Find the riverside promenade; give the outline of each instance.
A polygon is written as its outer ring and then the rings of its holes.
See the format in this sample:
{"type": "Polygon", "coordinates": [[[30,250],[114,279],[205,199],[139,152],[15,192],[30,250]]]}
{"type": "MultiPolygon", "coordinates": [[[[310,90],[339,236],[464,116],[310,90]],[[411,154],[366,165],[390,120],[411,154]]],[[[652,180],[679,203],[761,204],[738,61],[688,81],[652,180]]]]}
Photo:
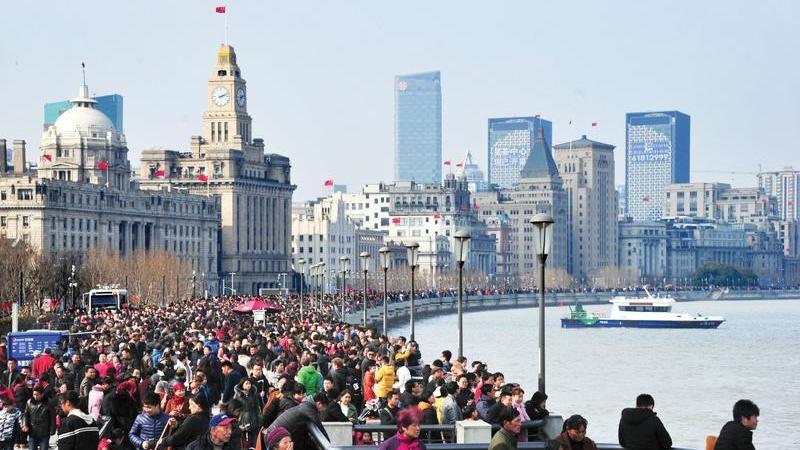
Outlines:
{"type": "MultiPolygon", "coordinates": [[[[671,296],[678,302],[707,301],[781,300],[789,300],[800,299],[800,289],[737,290],[718,289],[714,290],[685,290],[656,292],[652,295],[671,296]]],[[[478,294],[464,295],[463,310],[467,312],[537,307],[539,303],[537,292],[526,292],[524,293],[496,294],[482,295],[478,294]]],[[[615,293],[611,292],[588,292],[584,293],[562,292],[548,292],[545,296],[545,307],[574,305],[578,301],[585,305],[598,305],[607,304],[615,295],[645,295],[643,291],[638,292],[620,292],[615,293]]],[[[419,319],[457,313],[458,296],[415,298],[415,318],[419,319]]],[[[406,300],[390,302],[387,307],[387,322],[389,326],[399,324],[408,319],[410,312],[410,301],[406,300]]],[[[378,304],[369,308],[367,312],[368,326],[380,328],[383,314],[382,299],[378,304]]],[[[344,322],[352,324],[361,324],[363,319],[363,310],[359,309],[346,312],[344,322]]],[[[354,295],[360,300],[359,295],[354,295]]]]}

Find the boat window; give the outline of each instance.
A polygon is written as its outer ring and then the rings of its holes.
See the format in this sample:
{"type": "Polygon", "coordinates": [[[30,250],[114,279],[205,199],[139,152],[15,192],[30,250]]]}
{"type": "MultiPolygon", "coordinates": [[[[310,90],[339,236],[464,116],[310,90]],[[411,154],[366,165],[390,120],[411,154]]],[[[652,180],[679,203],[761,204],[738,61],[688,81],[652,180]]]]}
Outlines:
{"type": "Polygon", "coordinates": [[[671,307],[667,306],[620,306],[620,310],[630,312],[670,312],[671,307]]]}

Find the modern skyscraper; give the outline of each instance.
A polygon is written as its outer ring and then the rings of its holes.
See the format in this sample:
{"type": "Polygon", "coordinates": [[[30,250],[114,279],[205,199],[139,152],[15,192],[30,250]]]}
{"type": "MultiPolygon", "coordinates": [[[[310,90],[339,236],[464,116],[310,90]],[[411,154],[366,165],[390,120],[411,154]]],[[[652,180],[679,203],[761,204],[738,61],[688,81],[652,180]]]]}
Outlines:
{"type": "Polygon", "coordinates": [[[758,174],[758,185],[765,190],[766,195],[773,196],[778,199],[778,210],[781,220],[800,220],[800,178],[800,171],[795,170],[791,167],[784,167],[782,171],[768,172],[762,172],[758,174]]]}
{"type": "MultiPolygon", "coordinates": [[[[117,93],[109,95],[93,97],[96,102],[96,109],[106,115],[111,121],[115,129],[119,131],[123,131],[123,97],[117,93]]],[[[57,102],[47,103],[44,106],[44,128],[45,130],[50,126],[54,124],[60,115],[72,107],[71,100],[65,100],[57,102]]]]}
{"type": "Polygon", "coordinates": [[[440,71],[423,73],[396,76],[394,82],[395,104],[394,124],[395,162],[395,181],[414,181],[418,183],[442,183],[441,114],[441,98],[440,71]]]}
{"type": "Polygon", "coordinates": [[[636,221],[657,220],[661,218],[665,200],[665,188],[671,183],[689,183],[690,163],[690,116],[677,111],[628,113],[626,119],[626,215],[636,221]]]}
{"type": "Polygon", "coordinates": [[[617,216],[617,201],[614,183],[614,146],[590,140],[584,134],[580,139],[553,146],[553,158],[557,165],[568,198],[567,219],[567,242],[568,252],[567,269],[582,285],[595,280],[605,283],[612,281],[604,279],[604,269],[616,266],[617,260],[618,227],[617,216]]]}
{"type": "Polygon", "coordinates": [[[518,117],[514,118],[489,118],[488,123],[488,184],[495,184],[502,189],[510,189],[517,183],[520,177],[520,173],[528,158],[538,129],[543,129],[545,139],[548,143],[552,142],[552,122],[536,117],[518,117]]]}

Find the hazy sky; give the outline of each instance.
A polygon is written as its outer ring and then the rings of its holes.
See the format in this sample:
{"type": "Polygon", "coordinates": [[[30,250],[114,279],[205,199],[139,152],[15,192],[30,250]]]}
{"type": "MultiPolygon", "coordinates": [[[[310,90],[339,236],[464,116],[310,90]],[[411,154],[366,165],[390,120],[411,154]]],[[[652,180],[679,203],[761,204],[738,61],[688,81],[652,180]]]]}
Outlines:
{"type": "MultiPolygon", "coordinates": [[[[485,171],[486,166],[487,118],[539,114],[552,121],[555,144],[584,135],[616,146],[617,185],[624,182],[624,114],[631,111],[677,109],[692,116],[692,181],[730,181],[738,185],[755,185],[755,176],[698,172],[694,170],[756,172],[760,163],[766,170],[792,165],[800,169],[800,70],[800,2],[782,1],[452,1],[321,0],[228,2],[229,37],[248,85],[248,105],[255,136],[263,136],[269,150],[291,157],[297,201],[323,194],[323,180],[330,177],[356,191],[364,182],[391,181],[393,170],[393,77],[397,74],[434,70],[442,71],[443,159],[459,160],[468,148],[485,171]]],[[[89,89],[96,94],[121,93],[125,99],[125,132],[135,165],[142,149],[157,146],[186,151],[191,135],[199,134],[201,117],[206,105],[206,87],[223,34],[223,17],[213,11],[223,1],[25,2],[5,2],[0,10],[4,31],[0,41],[1,137],[27,139],[33,160],[40,140],[44,102],[75,97],[80,80],[80,62],[86,61],[89,89]]]]}

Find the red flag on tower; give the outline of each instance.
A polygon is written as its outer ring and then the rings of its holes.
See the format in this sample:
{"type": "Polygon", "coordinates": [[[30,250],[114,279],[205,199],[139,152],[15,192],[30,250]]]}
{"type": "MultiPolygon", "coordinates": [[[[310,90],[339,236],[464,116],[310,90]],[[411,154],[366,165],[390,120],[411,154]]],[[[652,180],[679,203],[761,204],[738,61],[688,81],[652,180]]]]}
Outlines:
{"type": "Polygon", "coordinates": [[[324,187],[333,187],[334,185],[334,180],[332,179],[326,179],[324,182],[324,187]]]}
{"type": "Polygon", "coordinates": [[[393,224],[400,224],[401,222],[401,218],[399,217],[394,217],[391,219],[393,224]]]}
{"type": "Polygon", "coordinates": [[[598,126],[598,122],[592,122],[591,126],[593,127],[597,127],[598,126]]]}
{"type": "Polygon", "coordinates": [[[108,170],[109,168],[109,164],[107,161],[103,160],[102,160],[97,163],[97,168],[100,170],[108,170]]]}
{"type": "Polygon", "coordinates": [[[218,6],[215,8],[215,12],[221,14],[225,14],[226,12],[226,6],[218,6]]]}
{"type": "Polygon", "coordinates": [[[458,168],[462,168],[463,166],[463,162],[460,162],[456,164],[457,169],[458,168]]]}
{"type": "Polygon", "coordinates": [[[443,165],[448,166],[452,165],[451,164],[451,160],[445,160],[443,163],[443,165]]]}
{"type": "Polygon", "coordinates": [[[208,178],[207,175],[203,174],[199,174],[197,178],[200,182],[206,183],[208,182],[208,178]]]}

